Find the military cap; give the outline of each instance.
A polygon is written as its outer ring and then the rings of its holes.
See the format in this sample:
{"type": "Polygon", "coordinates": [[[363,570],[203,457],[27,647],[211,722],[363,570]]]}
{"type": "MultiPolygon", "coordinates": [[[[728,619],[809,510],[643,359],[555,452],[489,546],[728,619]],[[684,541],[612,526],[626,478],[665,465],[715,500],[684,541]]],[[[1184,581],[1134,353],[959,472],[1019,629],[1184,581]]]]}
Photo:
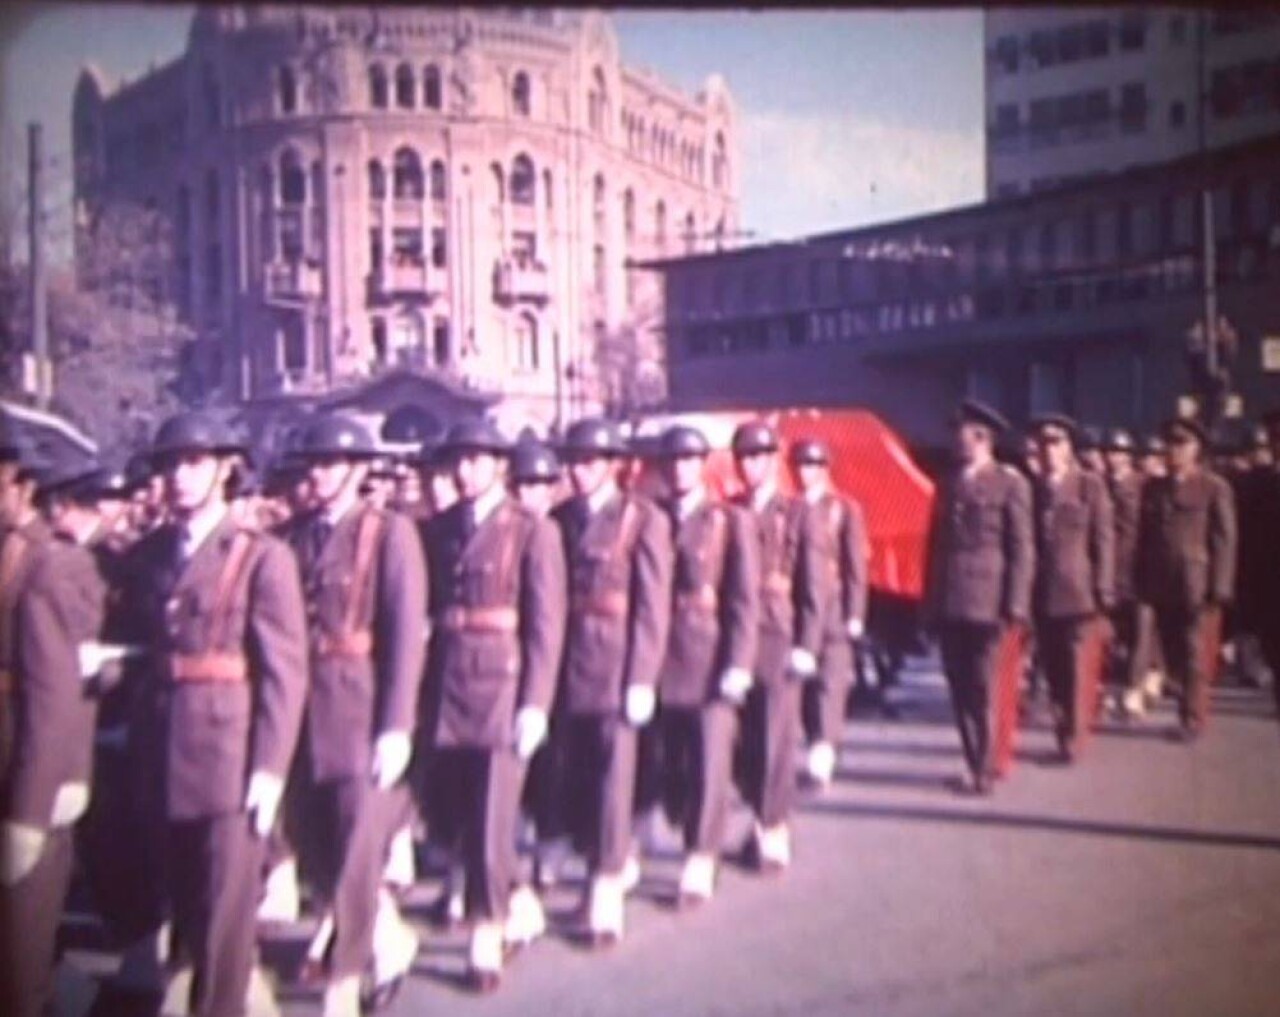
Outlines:
{"type": "MultiPolygon", "coordinates": [[[[1046,428],[1050,427],[1059,429],[1065,432],[1073,442],[1078,444],[1081,449],[1091,447],[1085,444],[1085,434],[1079,430],[1075,420],[1064,413],[1053,412],[1036,415],[1032,420],[1031,425],[1033,430],[1037,435],[1046,428]]],[[[1096,439],[1092,447],[1097,448],[1096,439]]]]}
{"type": "Polygon", "coordinates": [[[125,465],[124,470],[129,491],[131,492],[139,490],[149,484],[153,476],[150,459],[147,454],[139,452],[130,456],[125,465]]]}
{"type": "Polygon", "coordinates": [[[687,457],[705,457],[710,454],[711,448],[704,434],[696,428],[685,425],[673,425],[663,433],[657,453],[659,457],[669,459],[687,457]]]}
{"type": "Polygon", "coordinates": [[[298,459],[307,460],[319,458],[343,458],[357,460],[370,459],[377,455],[377,448],[369,431],[357,420],[345,414],[337,413],[328,413],[316,417],[304,427],[294,454],[298,459]]]}
{"type": "Polygon", "coordinates": [[[218,417],[203,411],[184,411],[169,417],[159,428],[152,445],[151,454],[153,461],[169,455],[185,453],[205,453],[217,455],[244,454],[244,447],[228,426],[218,417]]]}
{"type": "Polygon", "coordinates": [[[1095,451],[1102,448],[1102,435],[1097,428],[1090,426],[1076,428],[1076,445],[1080,451],[1095,451]]]}
{"type": "Polygon", "coordinates": [[[560,471],[560,464],[553,450],[545,444],[535,441],[523,441],[516,444],[510,454],[510,463],[509,474],[513,482],[518,484],[535,483],[553,483],[559,479],[560,471]]]}
{"type": "Polygon", "coordinates": [[[510,444],[493,422],[483,418],[472,418],[460,421],[451,426],[441,446],[441,451],[451,456],[463,452],[486,452],[498,455],[504,455],[510,451],[510,444]]]}
{"type": "Polygon", "coordinates": [[[764,421],[751,421],[737,426],[732,439],[732,452],[738,457],[775,452],[779,449],[779,440],[775,429],[764,421]]]}
{"type": "Polygon", "coordinates": [[[78,502],[88,502],[96,500],[97,495],[94,483],[101,468],[96,461],[72,460],[65,460],[48,464],[39,474],[36,480],[38,497],[44,498],[55,494],[78,502]]]}
{"type": "Polygon", "coordinates": [[[94,497],[101,500],[106,499],[123,500],[129,497],[134,489],[126,464],[122,465],[117,461],[101,465],[88,482],[92,486],[94,497]]]}
{"type": "Polygon", "coordinates": [[[1003,415],[984,402],[974,399],[966,399],[958,406],[954,419],[954,424],[977,424],[988,428],[997,436],[1001,435],[1009,429],[1009,422],[1003,415]]]}
{"type": "Polygon", "coordinates": [[[662,435],[645,435],[633,434],[626,442],[627,455],[637,459],[648,460],[660,457],[662,440],[662,435]]]}
{"type": "Polygon", "coordinates": [[[1143,454],[1148,456],[1165,454],[1166,449],[1166,444],[1163,438],[1158,434],[1153,434],[1147,438],[1143,445],[1143,454]]]}
{"type": "Polygon", "coordinates": [[[815,439],[801,439],[792,444],[789,457],[791,463],[797,466],[804,465],[818,465],[825,466],[829,465],[831,459],[829,446],[825,442],[815,439]]]}
{"type": "Polygon", "coordinates": [[[1208,444],[1208,435],[1204,423],[1196,417],[1175,417],[1165,421],[1161,428],[1162,435],[1167,440],[1171,438],[1174,433],[1181,433],[1191,436],[1202,446],[1208,444]]]}
{"type": "Polygon", "coordinates": [[[568,459],[579,458],[614,457],[626,454],[626,447],[616,427],[612,422],[602,418],[588,418],[577,421],[570,426],[561,445],[561,453],[568,459]]]}
{"type": "Polygon", "coordinates": [[[1132,436],[1127,430],[1120,428],[1114,428],[1107,431],[1101,447],[1104,451],[1113,452],[1127,452],[1131,453],[1135,451],[1135,443],[1132,436]]]}

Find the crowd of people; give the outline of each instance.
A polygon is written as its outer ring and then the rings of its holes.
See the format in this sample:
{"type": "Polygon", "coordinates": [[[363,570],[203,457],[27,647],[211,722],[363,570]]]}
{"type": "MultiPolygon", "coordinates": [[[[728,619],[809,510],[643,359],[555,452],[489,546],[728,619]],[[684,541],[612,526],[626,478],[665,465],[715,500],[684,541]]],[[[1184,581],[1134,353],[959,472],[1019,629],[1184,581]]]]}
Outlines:
{"type": "MultiPolygon", "coordinates": [[[[573,854],[586,866],[581,904],[567,932],[589,949],[618,944],[645,859],[645,830],[665,816],[684,844],[671,904],[693,908],[714,897],[734,797],[751,810],[752,834],[735,852],[749,870],[778,875],[793,862],[791,809],[799,780],[820,790],[832,781],[867,615],[869,543],[860,506],[831,485],[829,448],[815,439],[783,443],[766,421],[743,423],[731,439],[740,492],[723,499],[708,484],[706,435],[682,424],[640,448],[604,418],[574,422],[556,445],[507,441],[487,420],[467,420],[397,463],[359,421],[339,413],[314,415],[271,470],[257,475],[247,449],[218,418],[199,411],[175,415],[126,469],[41,462],[17,437],[0,435],[0,973],[4,1013],[39,1014],[49,998],[58,925],[75,868],[122,959],[119,981],[165,993],[164,1012],[219,1016],[270,1011],[272,993],[256,967],[259,922],[299,917],[299,886],[308,886],[316,927],[297,977],[321,988],[326,1017],[381,1010],[396,994],[419,951],[418,934],[399,909],[427,859],[444,874],[432,920],[468,926],[468,984],[481,993],[496,989],[510,954],[547,931],[541,896],[573,854]]],[[[923,624],[937,638],[967,765],[961,791],[985,795],[1007,771],[1020,682],[1043,672],[1064,761],[1077,757],[1109,683],[1125,716],[1141,714],[1162,671],[1179,693],[1181,729],[1190,742],[1204,727],[1221,613],[1231,605],[1235,633],[1277,669],[1280,646],[1263,621],[1280,576],[1276,539],[1266,524],[1280,513],[1280,414],[1259,449],[1233,450],[1227,478],[1208,464],[1206,431],[1196,420],[1174,419],[1142,450],[1126,432],[1109,432],[1096,455],[1075,422],[1058,414],[1034,420],[1021,464],[996,461],[1007,424],[991,407],[967,400],[954,418],[956,469],[940,479],[929,537],[923,624]]]]}

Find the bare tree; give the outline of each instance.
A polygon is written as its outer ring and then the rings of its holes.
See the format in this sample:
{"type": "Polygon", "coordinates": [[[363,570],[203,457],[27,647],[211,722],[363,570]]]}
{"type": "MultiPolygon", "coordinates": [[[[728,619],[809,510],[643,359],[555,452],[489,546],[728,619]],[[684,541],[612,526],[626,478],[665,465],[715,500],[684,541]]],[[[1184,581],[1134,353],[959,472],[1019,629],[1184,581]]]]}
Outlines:
{"type": "Polygon", "coordinates": [[[606,412],[616,417],[629,417],[641,410],[653,408],[664,401],[666,394],[664,345],[661,339],[661,317],[657,300],[650,299],[640,304],[620,326],[600,336],[595,349],[595,367],[606,412]]]}

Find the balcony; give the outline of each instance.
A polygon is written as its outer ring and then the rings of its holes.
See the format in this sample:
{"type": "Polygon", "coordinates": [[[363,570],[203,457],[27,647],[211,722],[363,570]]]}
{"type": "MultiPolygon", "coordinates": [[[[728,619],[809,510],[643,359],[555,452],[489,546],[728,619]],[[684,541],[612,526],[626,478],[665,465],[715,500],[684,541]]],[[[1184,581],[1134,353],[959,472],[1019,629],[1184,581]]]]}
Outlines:
{"type": "Polygon", "coordinates": [[[538,261],[524,258],[502,258],[496,263],[494,271],[494,298],[496,302],[506,305],[522,302],[545,304],[550,296],[549,272],[546,265],[538,261]]]}
{"type": "Polygon", "coordinates": [[[375,303],[393,300],[413,300],[426,301],[440,291],[443,277],[441,270],[434,269],[425,260],[395,262],[377,267],[368,277],[369,300],[375,303]]]}
{"type": "Polygon", "coordinates": [[[265,300],[270,303],[296,305],[319,297],[322,289],[321,271],[318,265],[305,260],[271,262],[264,266],[263,287],[265,300]]]}

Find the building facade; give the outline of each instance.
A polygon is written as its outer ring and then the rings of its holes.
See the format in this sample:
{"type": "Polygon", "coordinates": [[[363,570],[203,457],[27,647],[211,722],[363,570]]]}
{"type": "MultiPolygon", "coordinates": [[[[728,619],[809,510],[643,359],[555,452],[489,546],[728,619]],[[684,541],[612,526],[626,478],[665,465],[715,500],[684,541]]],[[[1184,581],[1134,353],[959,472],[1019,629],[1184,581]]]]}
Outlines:
{"type": "Polygon", "coordinates": [[[1199,151],[1202,145],[1212,150],[1280,133],[1280,9],[1111,8],[1084,6],[1072,8],[994,8],[985,12],[987,156],[988,197],[1014,196],[1137,166],[1171,160],[1199,151]]]}
{"type": "Polygon", "coordinates": [[[387,370],[410,368],[492,395],[544,425],[589,408],[661,396],[660,281],[628,267],[636,259],[709,249],[737,230],[736,115],[726,84],[713,74],[697,96],[685,96],[648,72],[623,65],[610,21],[597,11],[565,14],[548,10],[339,7],[305,8],[240,5],[198,9],[184,55],[135,82],[112,89],[92,68],[82,72],[73,103],[73,138],[78,223],[89,224],[105,205],[124,202],[168,213],[173,252],[172,296],[197,333],[200,371],[225,399],[321,390],[387,370]]]}
{"type": "Polygon", "coordinates": [[[1224,350],[1243,416],[1280,405],[1280,138],[1224,149],[1210,165],[1196,157],[1113,175],[1103,180],[800,241],[653,263],[667,281],[669,391],[673,410],[801,406],[863,407],[872,410],[916,445],[942,445],[954,405],[965,396],[985,397],[1021,424],[1038,411],[1066,411],[1091,424],[1149,430],[1201,390],[1189,352],[1204,306],[1202,194],[1213,194],[1217,305],[1236,335],[1224,350]]]}

